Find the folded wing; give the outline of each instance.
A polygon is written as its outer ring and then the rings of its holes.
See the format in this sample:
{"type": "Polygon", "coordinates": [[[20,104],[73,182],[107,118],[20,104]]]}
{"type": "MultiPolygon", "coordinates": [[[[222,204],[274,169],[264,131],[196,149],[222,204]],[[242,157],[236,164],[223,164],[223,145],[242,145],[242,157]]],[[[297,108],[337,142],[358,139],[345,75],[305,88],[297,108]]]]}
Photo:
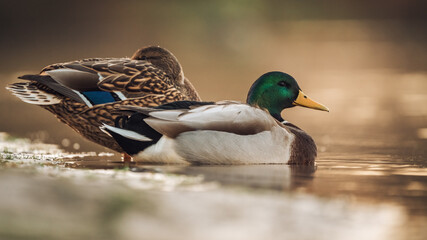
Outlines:
{"type": "Polygon", "coordinates": [[[173,138],[183,132],[201,130],[209,130],[233,133],[241,135],[249,135],[270,130],[273,126],[277,125],[276,121],[264,110],[240,103],[232,102],[223,102],[221,103],[204,105],[188,109],[171,109],[167,110],[151,108],[130,107],[131,109],[148,115],[144,120],[149,126],[160,133],[169,137],[173,138]]]}

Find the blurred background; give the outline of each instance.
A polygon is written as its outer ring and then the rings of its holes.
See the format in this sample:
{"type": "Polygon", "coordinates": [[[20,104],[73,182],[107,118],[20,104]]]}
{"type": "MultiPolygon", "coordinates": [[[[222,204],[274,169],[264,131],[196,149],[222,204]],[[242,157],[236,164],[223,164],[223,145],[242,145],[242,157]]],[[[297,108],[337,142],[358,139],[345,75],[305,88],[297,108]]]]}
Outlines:
{"type": "Polygon", "coordinates": [[[399,142],[403,137],[411,150],[421,151],[427,137],[427,53],[426,2],[413,0],[365,1],[334,0],[282,1],[267,0],[229,1],[58,1],[42,0],[36,1],[0,0],[0,22],[2,33],[0,40],[0,82],[0,131],[49,143],[61,143],[67,151],[104,151],[108,150],[84,140],[46,111],[22,102],[4,89],[6,84],[16,81],[17,76],[28,73],[35,73],[48,64],[92,57],[130,57],[136,49],[149,45],[159,45],[172,51],[182,63],[185,74],[195,86],[204,100],[222,100],[227,99],[244,101],[250,85],[263,73],[275,70],[287,72],[296,78],[304,92],[331,109],[330,113],[294,108],[283,112],[284,118],[306,130],[318,141],[326,145],[338,138],[341,144],[359,135],[367,141],[399,142]]]}

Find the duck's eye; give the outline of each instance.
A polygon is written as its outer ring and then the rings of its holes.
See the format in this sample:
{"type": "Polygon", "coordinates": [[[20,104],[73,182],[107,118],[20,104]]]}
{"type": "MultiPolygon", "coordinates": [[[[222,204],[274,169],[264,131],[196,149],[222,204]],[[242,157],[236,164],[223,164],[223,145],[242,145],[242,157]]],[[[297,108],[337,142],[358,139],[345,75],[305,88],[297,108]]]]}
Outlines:
{"type": "Polygon", "coordinates": [[[279,87],[280,86],[283,86],[287,88],[290,88],[290,84],[284,81],[282,81],[278,82],[279,87]]]}

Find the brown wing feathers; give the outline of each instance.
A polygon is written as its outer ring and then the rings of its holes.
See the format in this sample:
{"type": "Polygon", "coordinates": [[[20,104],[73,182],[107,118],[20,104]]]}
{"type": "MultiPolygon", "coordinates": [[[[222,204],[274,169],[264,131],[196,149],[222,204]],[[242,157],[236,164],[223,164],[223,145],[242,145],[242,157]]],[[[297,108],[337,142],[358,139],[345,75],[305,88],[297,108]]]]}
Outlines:
{"type": "MultiPolygon", "coordinates": [[[[105,104],[95,106],[86,110],[79,114],[79,117],[89,120],[91,124],[98,125],[105,123],[109,124],[119,115],[122,113],[116,110],[121,106],[128,106],[126,105],[135,106],[140,106],[153,107],[157,106],[174,101],[173,96],[176,94],[177,90],[173,88],[167,91],[164,95],[160,95],[152,94],[137,98],[129,99],[121,101],[105,104]]],[[[183,100],[181,97],[179,100],[183,100]]]]}
{"type": "MultiPolygon", "coordinates": [[[[85,60],[77,61],[61,64],[55,64],[44,68],[42,72],[46,72],[63,68],[71,69],[76,71],[73,76],[68,76],[69,80],[65,79],[68,77],[63,73],[57,73],[57,75],[62,75],[63,80],[59,81],[63,84],[77,90],[80,90],[77,85],[85,85],[80,82],[86,79],[98,79],[96,83],[98,88],[105,91],[125,91],[131,93],[148,93],[161,94],[168,90],[173,84],[169,76],[163,71],[157,68],[148,61],[125,59],[87,59],[85,60]],[[85,74],[92,74],[93,77],[81,77],[85,74]],[[79,82],[77,78],[81,79],[79,82]]],[[[89,83],[91,90],[95,82],[89,81],[94,83],[89,83]]],[[[89,90],[86,86],[84,89],[89,90]]],[[[58,80],[61,77],[57,76],[58,80]]]]}
{"type": "Polygon", "coordinates": [[[99,88],[106,91],[125,91],[131,93],[136,93],[141,92],[150,93],[161,94],[166,91],[173,86],[171,82],[165,74],[161,71],[150,66],[143,71],[133,71],[125,68],[125,73],[121,74],[111,74],[111,75],[100,73],[104,77],[98,84],[99,88]]]}

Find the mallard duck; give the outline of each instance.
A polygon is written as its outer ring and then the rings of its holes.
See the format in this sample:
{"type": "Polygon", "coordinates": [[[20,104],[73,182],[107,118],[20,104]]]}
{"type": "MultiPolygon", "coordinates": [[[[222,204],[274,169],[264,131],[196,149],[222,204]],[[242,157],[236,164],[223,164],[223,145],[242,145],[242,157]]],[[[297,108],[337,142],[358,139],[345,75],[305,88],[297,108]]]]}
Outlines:
{"type": "Polygon", "coordinates": [[[41,106],[55,115],[59,120],[68,125],[84,137],[94,142],[116,151],[124,152],[114,139],[99,129],[102,123],[113,124],[117,115],[111,110],[120,105],[128,105],[152,107],[171,102],[183,100],[200,101],[200,97],[188,79],[184,76],[182,68],[176,57],[166,49],[154,46],[149,46],[136,51],[131,58],[94,58],[54,64],[47,66],[41,70],[40,74],[22,76],[18,78],[30,81],[14,83],[7,87],[11,92],[25,102],[41,106]]]}
{"type": "Polygon", "coordinates": [[[102,128],[112,136],[122,148],[136,160],[148,163],[171,163],[216,164],[314,164],[317,153],[315,142],[308,134],[294,125],[282,119],[280,112],[284,109],[299,106],[325,111],[329,111],[327,107],[310,99],[302,91],[293,77],[283,72],[268,72],[255,81],[249,91],[246,104],[232,101],[212,102],[186,101],[180,101],[153,107],[120,106],[118,110],[123,113],[114,126],[104,124],[102,128]]]}

